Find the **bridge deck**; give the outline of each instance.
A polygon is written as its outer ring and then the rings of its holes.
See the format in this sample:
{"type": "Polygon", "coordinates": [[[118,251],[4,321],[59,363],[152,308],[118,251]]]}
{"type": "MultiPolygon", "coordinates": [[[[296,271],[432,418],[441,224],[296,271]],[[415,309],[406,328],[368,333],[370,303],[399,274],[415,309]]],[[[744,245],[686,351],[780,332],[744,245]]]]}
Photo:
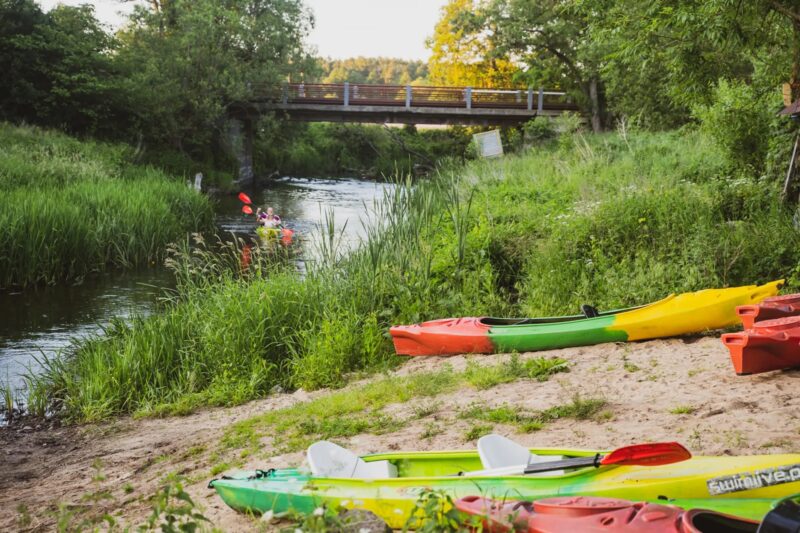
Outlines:
{"type": "Polygon", "coordinates": [[[514,125],[524,122],[538,115],[555,115],[568,111],[577,111],[578,107],[562,92],[509,89],[479,89],[468,87],[448,87],[343,84],[288,84],[281,87],[264,87],[257,89],[249,104],[259,111],[276,111],[285,113],[290,119],[302,121],[371,122],[385,123],[390,122],[420,124],[514,125]]]}

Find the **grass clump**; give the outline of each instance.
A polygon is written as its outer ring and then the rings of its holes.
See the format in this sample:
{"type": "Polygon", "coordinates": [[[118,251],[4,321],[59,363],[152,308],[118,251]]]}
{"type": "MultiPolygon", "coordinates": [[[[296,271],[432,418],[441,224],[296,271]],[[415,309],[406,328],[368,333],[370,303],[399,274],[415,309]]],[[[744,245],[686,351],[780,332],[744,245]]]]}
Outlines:
{"type": "Polygon", "coordinates": [[[679,405],[669,410],[670,413],[678,415],[685,414],[691,414],[696,412],[697,408],[693,406],[689,405],[679,405]]]}
{"type": "Polygon", "coordinates": [[[0,238],[0,288],[79,279],[88,274],[112,267],[130,268],[149,265],[164,258],[167,244],[193,231],[211,227],[213,212],[208,198],[187,188],[183,180],[170,177],[153,168],[132,165],[132,150],[122,145],[109,145],[73,139],[62,134],[29,127],[0,124],[0,224],[4,228],[0,238]]]}
{"type": "Polygon", "coordinates": [[[512,354],[509,360],[499,365],[489,366],[483,366],[473,361],[469,361],[466,372],[466,379],[469,384],[479,390],[489,389],[500,384],[512,382],[522,378],[535,379],[539,381],[545,381],[555,373],[568,371],[568,362],[560,358],[553,358],[535,357],[522,361],[518,354],[512,354]]]}
{"type": "Polygon", "coordinates": [[[459,414],[460,418],[472,419],[499,424],[505,424],[514,426],[522,432],[528,433],[540,430],[548,423],[563,418],[570,418],[578,420],[584,420],[591,419],[596,417],[601,420],[605,420],[614,415],[609,411],[600,412],[608,403],[602,398],[584,398],[576,394],[570,403],[552,407],[543,411],[528,413],[524,411],[522,407],[510,405],[504,405],[492,408],[477,404],[471,405],[459,414]]]}
{"type": "Polygon", "coordinates": [[[494,429],[492,425],[476,423],[471,426],[463,435],[463,441],[468,442],[475,441],[481,437],[491,433],[494,429]]]}
{"type": "Polygon", "coordinates": [[[381,434],[401,430],[408,421],[384,414],[381,409],[392,403],[403,403],[420,396],[431,397],[454,390],[459,382],[456,375],[448,369],[439,372],[420,374],[405,377],[384,379],[350,390],[331,393],[321,398],[264,414],[235,424],[226,430],[222,443],[225,448],[259,447],[262,435],[271,435],[274,446],[286,451],[302,450],[315,441],[349,437],[364,433],[381,434]]]}

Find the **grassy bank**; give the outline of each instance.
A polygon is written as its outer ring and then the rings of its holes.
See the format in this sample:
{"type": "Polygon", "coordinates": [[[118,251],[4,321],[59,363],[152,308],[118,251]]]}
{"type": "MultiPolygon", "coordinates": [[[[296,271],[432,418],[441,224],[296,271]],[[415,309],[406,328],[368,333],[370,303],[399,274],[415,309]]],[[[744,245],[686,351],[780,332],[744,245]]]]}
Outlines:
{"type": "Polygon", "coordinates": [[[93,420],[131,411],[144,414],[186,412],[200,405],[237,403],[269,393],[277,384],[284,388],[339,386],[352,371],[380,368],[397,362],[386,334],[387,325],[455,315],[505,315],[574,313],[583,302],[606,308],[645,303],[671,293],[716,286],[756,283],[787,276],[796,288],[800,246],[788,212],[779,205],[777,184],[732,172],[731,166],[701,133],[689,130],[669,133],[565,137],[503,160],[474,163],[415,186],[402,182],[374,207],[381,221],[358,252],[342,258],[328,240],[321,260],[303,279],[293,272],[255,266],[247,273],[213,266],[221,259],[208,254],[176,254],[180,283],[175,303],[159,315],[137,319],[131,326],[117,325],[104,336],[78,343],[63,362],[50,362],[50,370],[33,385],[35,405],[54,399],[72,419],[93,420]]]}
{"type": "Polygon", "coordinates": [[[0,124],[0,228],[0,287],[72,280],[111,267],[135,267],[163,259],[166,245],[189,232],[209,226],[213,214],[208,200],[187,188],[183,180],[172,178],[155,169],[131,164],[132,149],[126,146],[82,141],[51,131],[0,124]]]}

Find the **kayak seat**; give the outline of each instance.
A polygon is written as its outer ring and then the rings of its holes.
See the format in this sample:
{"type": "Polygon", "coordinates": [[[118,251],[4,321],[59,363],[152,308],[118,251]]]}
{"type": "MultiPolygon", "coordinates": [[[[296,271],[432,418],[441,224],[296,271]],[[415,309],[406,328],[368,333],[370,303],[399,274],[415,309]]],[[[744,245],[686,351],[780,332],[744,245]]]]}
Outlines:
{"type": "MultiPolygon", "coordinates": [[[[480,474],[492,473],[487,471],[502,469],[504,471],[518,469],[521,475],[526,465],[562,460],[563,456],[550,455],[542,456],[531,453],[529,449],[503,436],[495,434],[491,434],[480,438],[477,443],[478,453],[484,470],[480,474]]],[[[546,476],[564,475],[563,469],[551,472],[545,472],[538,475],[546,476]]]]}
{"type": "Polygon", "coordinates": [[[383,479],[397,477],[397,467],[388,461],[365,461],[349,450],[328,441],[319,441],[308,447],[307,458],[312,473],[315,477],[369,479],[383,479]]]}
{"type": "Polygon", "coordinates": [[[581,306],[581,311],[583,315],[587,318],[593,318],[601,315],[596,307],[589,305],[585,304],[581,306]]]}

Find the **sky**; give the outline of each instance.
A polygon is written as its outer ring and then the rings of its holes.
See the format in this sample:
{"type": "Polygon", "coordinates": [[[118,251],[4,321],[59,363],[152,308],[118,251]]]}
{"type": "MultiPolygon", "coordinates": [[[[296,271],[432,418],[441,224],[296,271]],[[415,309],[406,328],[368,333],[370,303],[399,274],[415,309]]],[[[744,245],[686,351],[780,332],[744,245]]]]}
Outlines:
{"type": "MultiPolygon", "coordinates": [[[[409,59],[427,60],[430,52],[424,47],[425,39],[431,35],[440,10],[447,0],[304,0],[314,13],[315,25],[307,41],[317,49],[318,54],[324,57],[341,58],[360,56],[382,56],[409,59]]],[[[48,10],[60,2],[67,5],[94,4],[97,18],[112,28],[116,28],[123,24],[126,14],[132,10],[133,2],[122,2],[118,0],[37,0],[44,10],[48,10]]]]}

